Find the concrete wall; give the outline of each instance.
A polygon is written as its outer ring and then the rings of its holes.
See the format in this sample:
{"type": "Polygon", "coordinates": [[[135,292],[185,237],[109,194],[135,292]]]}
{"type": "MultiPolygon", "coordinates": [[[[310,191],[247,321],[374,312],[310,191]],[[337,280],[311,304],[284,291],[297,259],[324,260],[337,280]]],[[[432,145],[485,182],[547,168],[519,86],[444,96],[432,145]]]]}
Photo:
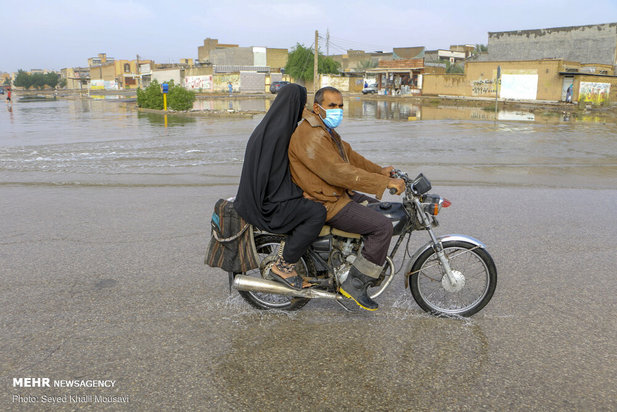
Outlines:
{"type": "MultiPolygon", "coordinates": [[[[436,95],[459,96],[471,96],[471,91],[470,82],[464,74],[425,74],[423,77],[423,95],[436,95]]],[[[486,93],[488,93],[492,90],[494,96],[494,82],[492,79],[484,85],[487,88],[486,93]]],[[[481,86],[479,82],[477,86],[481,86]]]]}
{"type": "Polygon", "coordinates": [[[265,73],[247,72],[240,72],[240,93],[263,93],[265,89],[265,73]]]}
{"type": "Polygon", "coordinates": [[[609,77],[589,75],[581,75],[575,77],[574,80],[573,101],[577,101],[589,104],[597,105],[617,101],[617,78],[613,77],[609,77]]]}
{"type": "Polygon", "coordinates": [[[564,62],[560,60],[545,60],[541,61],[493,62],[467,62],[464,75],[456,74],[424,74],[423,95],[446,95],[472,97],[495,97],[497,72],[497,67],[501,66],[502,80],[502,92],[505,80],[506,89],[503,98],[510,98],[548,100],[561,100],[561,95],[563,79],[559,72],[564,70],[565,65],[575,65],[571,62],[564,62]]]}
{"type": "Polygon", "coordinates": [[[321,86],[319,87],[324,87],[328,86],[333,87],[337,89],[342,92],[349,92],[349,78],[331,75],[320,75],[321,86]]]}
{"type": "Polygon", "coordinates": [[[101,66],[94,66],[90,67],[90,79],[96,80],[115,81],[116,74],[115,67],[113,63],[105,64],[101,66]]]}
{"type": "Polygon", "coordinates": [[[329,86],[334,87],[340,91],[343,92],[357,93],[362,91],[363,87],[363,77],[345,77],[333,75],[320,75],[320,87],[324,87],[329,86]]]}
{"type": "Polygon", "coordinates": [[[217,39],[206,38],[203,43],[203,45],[198,47],[198,60],[201,62],[210,62],[210,52],[216,49],[221,49],[237,47],[239,46],[235,44],[223,44],[219,43],[217,39]]]}
{"type": "Polygon", "coordinates": [[[240,73],[227,73],[223,74],[213,74],[213,80],[214,84],[213,89],[214,92],[219,93],[219,92],[228,93],[228,83],[231,82],[232,84],[233,90],[236,94],[240,89],[240,73]]]}
{"type": "Polygon", "coordinates": [[[285,67],[287,63],[288,59],[288,49],[280,49],[266,48],[267,67],[268,66],[275,70],[279,70],[285,67]]]}
{"type": "Polygon", "coordinates": [[[210,62],[214,65],[229,65],[254,66],[254,56],[252,47],[235,47],[233,48],[219,49],[210,51],[210,62]]]}
{"type": "Polygon", "coordinates": [[[363,78],[359,77],[350,77],[349,80],[349,91],[352,93],[360,93],[364,87],[364,82],[363,78]]]}
{"type": "Polygon", "coordinates": [[[185,71],[185,76],[196,76],[213,75],[213,70],[212,66],[206,66],[204,67],[196,67],[186,68],[185,71]]]}
{"type": "Polygon", "coordinates": [[[538,60],[546,58],[551,58],[576,61],[583,63],[599,63],[612,65],[616,64],[617,40],[617,23],[593,25],[504,32],[489,32],[487,60],[494,61],[521,60],[538,60]]]}
{"type": "Polygon", "coordinates": [[[160,83],[169,82],[167,81],[173,80],[175,85],[182,85],[182,75],[180,69],[159,69],[157,70],[152,70],[151,82],[152,81],[156,80],[160,83]]]}
{"type": "Polygon", "coordinates": [[[90,81],[90,89],[93,90],[118,90],[119,88],[118,84],[115,79],[110,81],[108,80],[103,80],[95,79],[90,81]]]}
{"type": "Polygon", "coordinates": [[[189,90],[200,92],[210,92],[214,91],[213,70],[211,65],[206,67],[197,67],[185,68],[182,86],[189,90]]]}
{"type": "Polygon", "coordinates": [[[185,76],[183,81],[182,86],[188,90],[200,92],[210,92],[214,91],[213,75],[198,75],[196,76],[185,76]]]}

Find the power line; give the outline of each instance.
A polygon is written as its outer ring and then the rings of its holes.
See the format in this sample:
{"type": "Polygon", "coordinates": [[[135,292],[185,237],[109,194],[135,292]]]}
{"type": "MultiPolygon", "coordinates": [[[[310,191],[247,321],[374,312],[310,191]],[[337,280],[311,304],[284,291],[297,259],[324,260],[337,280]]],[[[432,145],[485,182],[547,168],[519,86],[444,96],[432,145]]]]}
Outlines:
{"type": "Polygon", "coordinates": [[[337,37],[330,35],[329,42],[330,40],[330,44],[336,43],[345,47],[349,49],[374,50],[385,50],[390,47],[381,47],[384,45],[378,45],[361,42],[353,40],[344,39],[339,37],[337,37]]]}
{"type": "Polygon", "coordinates": [[[331,41],[330,42],[330,46],[331,46],[335,49],[337,49],[343,52],[342,54],[344,54],[346,53],[348,49],[345,48],[331,41]]]}

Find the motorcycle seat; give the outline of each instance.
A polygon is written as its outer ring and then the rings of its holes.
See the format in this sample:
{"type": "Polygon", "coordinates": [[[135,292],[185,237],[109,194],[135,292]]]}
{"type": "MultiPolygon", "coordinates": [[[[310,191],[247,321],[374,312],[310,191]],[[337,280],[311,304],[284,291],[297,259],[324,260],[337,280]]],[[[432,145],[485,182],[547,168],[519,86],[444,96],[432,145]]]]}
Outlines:
{"type": "Polygon", "coordinates": [[[328,225],[324,225],[321,230],[318,237],[322,237],[330,235],[334,235],[342,237],[352,238],[357,239],[361,238],[361,235],[359,234],[347,232],[332,227],[328,225]]]}

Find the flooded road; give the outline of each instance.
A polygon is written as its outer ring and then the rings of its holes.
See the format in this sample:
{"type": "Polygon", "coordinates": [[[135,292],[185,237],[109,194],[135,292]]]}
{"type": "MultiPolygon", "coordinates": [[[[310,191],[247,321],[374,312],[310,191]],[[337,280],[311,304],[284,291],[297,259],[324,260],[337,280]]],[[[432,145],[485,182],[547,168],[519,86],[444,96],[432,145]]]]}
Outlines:
{"type": "MultiPolygon", "coordinates": [[[[413,173],[422,171],[433,180],[433,189],[453,202],[442,214],[437,234],[464,233],[484,241],[496,261],[499,275],[497,290],[489,305],[470,319],[441,319],[427,316],[414,302],[401,277],[378,300],[381,308],[375,313],[346,313],[334,302],[314,300],[297,313],[259,312],[248,306],[234,291],[230,296],[226,273],[203,265],[212,208],[217,198],[234,196],[246,140],[259,119],[170,118],[166,129],[161,116],[137,113],[132,105],[103,101],[61,101],[15,104],[12,112],[0,112],[0,208],[2,215],[0,250],[0,375],[5,388],[0,405],[12,409],[43,408],[69,410],[84,408],[124,409],[257,410],[615,410],[617,403],[617,320],[613,313],[617,301],[614,269],[617,265],[614,242],[617,237],[617,130],[612,122],[483,120],[470,118],[427,119],[424,107],[421,120],[387,119],[349,109],[340,131],[355,149],[381,164],[390,164],[413,173]],[[13,378],[37,377],[55,380],[116,380],[114,388],[14,387],[13,378]],[[67,395],[67,402],[43,406],[43,400],[67,395]],[[96,404],[88,395],[114,400],[96,404]]],[[[412,236],[411,253],[428,239],[422,233],[412,236]]]]}
{"type": "MultiPolygon", "coordinates": [[[[0,171],[3,183],[101,185],[177,185],[234,184],[237,180],[247,138],[261,118],[224,120],[169,116],[167,128],[161,115],[136,112],[134,103],[119,103],[112,100],[81,99],[16,104],[12,112],[5,112],[0,126],[0,171]]],[[[422,170],[435,181],[445,184],[531,185],[565,187],[613,188],[617,171],[617,123],[565,120],[554,117],[540,121],[478,121],[478,114],[495,115],[479,108],[452,108],[420,107],[384,101],[347,100],[347,114],[339,130],[358,152],[370,154],[370,158],[379,163],[392,164],[411,172],[422,170]],[[412,112],[430,120],[407,120],[412,112]]],[[[214,108],[231,104],[243,109],[269,106],[269,99],[226,100],[210,101],[214,108]]]]}

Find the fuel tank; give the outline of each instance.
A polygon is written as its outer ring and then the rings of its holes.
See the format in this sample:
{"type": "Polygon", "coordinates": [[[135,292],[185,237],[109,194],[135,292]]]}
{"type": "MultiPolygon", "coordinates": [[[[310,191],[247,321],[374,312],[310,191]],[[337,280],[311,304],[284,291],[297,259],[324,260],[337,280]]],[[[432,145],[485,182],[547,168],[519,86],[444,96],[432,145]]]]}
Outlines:
{"type": "Polygon", "coordinates": [[[377,203],[371,203],[366,206],[376,211],[381,214],[387,218],[392,222],[394,229],[394,235],[400,235],[404,227],[408,220],[408,216],[406,211],[402,203],[398,202],[381,202],[377,203]]]}

